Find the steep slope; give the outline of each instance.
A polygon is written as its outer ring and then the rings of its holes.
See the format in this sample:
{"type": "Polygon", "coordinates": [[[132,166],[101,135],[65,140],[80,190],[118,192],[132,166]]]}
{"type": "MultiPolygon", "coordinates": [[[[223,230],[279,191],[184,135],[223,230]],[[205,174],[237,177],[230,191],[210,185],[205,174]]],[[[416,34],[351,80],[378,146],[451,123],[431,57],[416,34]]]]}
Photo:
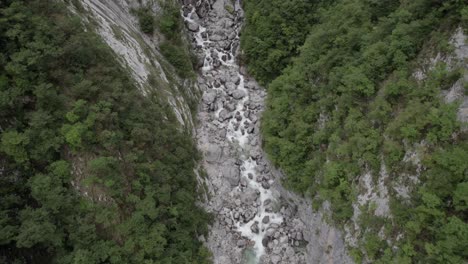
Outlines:
{"type": "Polygon", "coordinates": [[[181,79],[176,70],[160,56],[150,38],[139,31],[136,20],[124,1],[88,1],[68,3],[50,0],[24,1],[0,1],[0,263],[207,263],[209,254],[197,238],[206,232],[207,214],[195,204],[198,197],[196,171],[198,154],[193,140],[190,102],[198,99],[193,81],[181,79]]]}
{"type": "Polygon", "coordinates": [[[262,127],[265,148],[273,162],[287,174],[285,182],[289,187],[314,199],[314,209],[321,211],[329,211],[336,226],[345,231],[347,243],[356,262],[383,263],[393,262],[462,263],[468,258],[465,251],[468,227],[466,215],[466,184],[468,149],[466,129],[466,25],[468,18],[468,10],[464,1],[380,1],[364,0],[342,1],[317,1],[305,7],[313,16],[301,16],[305,9],[293,11],[294,2],[303,7],[303,1],[246,1],[245,5],[247,22],[242,41],[246,60],[251,73],[268,84],[268,96],[262,127]],[[281,62],[277,68],[272,68],[270,61],[277,59],[281,62]],[[292,16],[289,11],[296,12],[299,16],[292,16]]]}

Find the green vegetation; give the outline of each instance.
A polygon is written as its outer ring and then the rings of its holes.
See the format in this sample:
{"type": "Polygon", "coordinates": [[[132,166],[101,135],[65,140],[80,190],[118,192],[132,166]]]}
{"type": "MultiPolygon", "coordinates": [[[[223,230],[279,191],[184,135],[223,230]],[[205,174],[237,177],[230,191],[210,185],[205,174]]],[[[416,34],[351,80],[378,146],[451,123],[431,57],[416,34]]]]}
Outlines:
{"type": "Polygon", "coordinates": [[[391,181],[417,173],[413,165],[402,161],[406,151],[417,143],[424,142],[424,149],[420,154],[425,168],[422,172],[420,188],[412,194],[408,202],[393,197],[391,205],[393,219],[376,220],[372,210],[364,210],[360,223],[365,232],[361,236],[360,249],[352,252],[357,260],[366,257],[376,263],[461,263],[468,259],[466,251],[468,222],[465,192],[468,179],[467,155],[468,151],[467,136],[456,119],[457,103],[447,104],[441,101],[440,92],[450,87],[460,76],[460,71],[439,63],[429,72],[425,81],[417,81],[413,74],[420,64],[418,56],[423,49],[447,50],[447,40],[457,25],[466,25],[467,4],[463,1],[432,1],[426,0],[406,1],[342,0],[307,3],[303,1],[258,1],[248,0],[244,3],[247,14],[246,28],[242,37],[242,44],[250,72],[267,85],[269,94],[262,124],[265,148],[271,160],[287,173],[286,184],[294,190],[312,196],[316,203],[329,199],[335,222],[341,224],[347,222],[353,214],[352,203],[355,199],[358,176],[368,172],[377,177],[385,164],[391,181]],[[376,235],[381,230],[394,242],[399,234],[405,234],[395,245],[389,244],[376,235]]]}
{"type": "Polygon", "coordinates": [[[186,78],[194,76],[193,66],[191,56],[188,50],[187,45],[182,38],[183,21],[180,15],[180,11],[174,3],[170,2],[165,2],[162,6],[163,10],[162,14],[158,19],[158,26],[161,33],[165,36],[166,40],[160,44],[160,50],[163,55],[175,68],[179,76],[186,78]]]}
{"type": "Polygon", "coordinates": [[[298,54],[298,47],[303,44],[309,30],[315,19],[315,11],[318,5],[310,3],[315,1],[300,0],[288,1],[274,0],[272,1],[244,1],[244,8],[246,11],[246,26],[241,37],[241,43],[244,49],[246,62],[251,73],[255,75],[258,81],[265,83],[270,81],[280,74],[281,70],[291,61],[291,57],[298,54]]]}
{"type": "Polygon", "coordinates": [[[106,45],[89,29],[85,31],[80,20],[70,15],[64,5],[52,0],[8,0],[0,2],[0,245],[0,263],[208,263],[209,253],[196,238],[206,232],[206,224],[210,217],[195,205],[197,184],[193,169],[198,155],[188,132],[181,131],[177,121],[163,95],[153,93],[143,97],[106,45]]]}
{"type": "Polygon", "coordinates": [[[155,20],[155,19],[150,8],[141,8],[136,11],[136,12],[138,19],[139,24],[142,31],[147,34],[151,34],[154,32],[155,20]]]}

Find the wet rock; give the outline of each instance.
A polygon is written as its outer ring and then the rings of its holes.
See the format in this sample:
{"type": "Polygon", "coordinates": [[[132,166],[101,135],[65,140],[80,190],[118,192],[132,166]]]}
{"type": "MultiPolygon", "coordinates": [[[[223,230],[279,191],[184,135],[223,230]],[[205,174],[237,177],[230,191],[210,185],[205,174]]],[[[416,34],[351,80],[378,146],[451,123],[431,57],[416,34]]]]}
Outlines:
{"type": "Polygon", "coordinates": [[[281,257],[275,254],[276,255],[272,255],[270,259],[271,259],[271,263],[276,264],[280,263],[281,259],[281,257]]]}
{"type": "Polygon", "coordinates": [[[232,113],[227,111],[228,110],[224,109],[220,111],[219,115],[219,119],[220,121],[224,121],[228,119],[232,118],[232,113]]]}
{"type": "Polygon", "coordinates": [[[240,122],[242,119],[242,117],[239,111],[237,111],[235,117],[236,120],[240,122]]]}
{"type": "Polygon", "coordinates": [[[250,221],[255,217],[255,213],[251,212],[252,211],[247,211],[246,213],[245,211],[244,218],[244,223],[246,223],[250,221]]]}
{"type": "Polygon", "coordinates": [[[232,103],[226,103],[224,106],[226,109],[227,110],[230,112],[234,111],[236,108],[235,104],[231,102],[232,103]]]}
{"type": "Polygon", "coordinates": [[[249,179],[253,179],[253,174],[252,173],[248,173],[248,177],[249,179]]]}
{"type": "Polygon", "coordinates": [[[204,93],[203,97],[202,98],[203,103],[207,104],[208,105],[214,103],[214,100],[215,102],[217,96],[215,91],[209,91],[211,92],[204,93]]]}
{"type": "Polygon", "coordinates": [[[246,95],[245,91],[237,89],[232,92],[232,96],[233,98],[238,100],[244,98],[246,95]]]}
{"type": "Polygon", "coordinates": [[[295,238],[295,239],[299,241],[303,240],[303,236],[302,232],[298,231],[297,233],[296,231],[295,238]]]}
{"type": "Polygon", "coordinates": [[[263,217],[262,222],[264,224],[268,224],[270,222],[270,218],[267,214],[267,216],[263,217]]]}
{"type": "Polygon", "coordinates": [[[258,234],[259,232],[259,228],[258,223],[256,220],[251,226],[250,228],[253,233],[258,234]]]}
{"type": "Polygon", "coordinates": [[[193,32],[197,32],[199,29],[199,25],[195,23],[191,22],[186,22],[186,25],[189,30],[193,32]]]}
{"type": "Polygon", "coordinates": [[[270,188],[270,184],[266,181],[263,181],[262,184],[261,184],[264,189],[269,189],[270,188]]]}
{"type": "Polygon", "coordinates": [[[221,66],[222,65],[221,61],[220,61],[216,58],[214,58],[212,65],[214,68],[217,68],[221,66]]]}
{"type": "Polygon", "coordinates": [[[246,187],[248,185],[247,180],[245,177],[242,177],[240,181],[240,185],[243,187],[246,187]]]}
{"type": "Polygon", "coordinates": [[[286,236],[282,236],[279,241],[281,244],[287,244],[288,242],[288,237],[286,236]]]}
{"type": "Polygon", "coordinates": [[[269,244],[270,238],[266,236],[262,239],[262,244],[264,247],[268,247],[268,242],[269,244]]]}
{"type": "Polygon", "coordinates": [[[241,248],[244,247],[245,247],[246,243],[247,242],[243,239],[237,241],[237,246],[241,248]]]}

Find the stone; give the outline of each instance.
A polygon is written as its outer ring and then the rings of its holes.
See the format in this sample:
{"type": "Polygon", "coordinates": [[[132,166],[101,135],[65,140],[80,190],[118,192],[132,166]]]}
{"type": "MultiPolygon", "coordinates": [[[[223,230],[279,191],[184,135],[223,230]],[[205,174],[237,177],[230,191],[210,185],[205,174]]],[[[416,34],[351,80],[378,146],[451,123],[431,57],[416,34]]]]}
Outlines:
{"type": "Polygon", "coordinates": [[[253,178],[253,174],[252,173],[248,173],[248,178],[252,180],[253,178]]]}
{"type": "Polygon", "coordinates": [[[226,109],[222,109],[219,114],[219,119],[220,121],[224,121],[228,119],[232,118],[232,113],[227,111],[226,109]]]}
{"type": "Polygon", "coordinates": [[[229,165],[230,166],[225,166],[222,171],[222,174],[225,179],[230,183],[231,187],[235,187],[239,185],[240,177],[239,169],[237,166],[229,165]]]}
{"type": "Polygon", "coordinates": [[[210,145],[208,149],[205,154],[205,158],[207,162],[213,163],[219,161],[221,158],[222,152],[222,148],[216,145],[210,145]]]}
{"type": "Polygon", "coordinates": [[[268,247],[268,242],[270,241],[269,237],[265,236],[262,240],[262,244],[264,247],[268,247]]]}
{"type": "Polygon", "coordinates": [[[236,108],[235,104],[231,102],[232,103],[225,103],[224,108],[229,111],[231,112],[235,110],[236,108]]]}
{"type": "Polygon", "coordinates": [[[251,226],[250,228],[253,233],[258,234],[259,232],[258,222],[256,220],[251,226]]]}
{"type": "Polygon", "coordinates": [[[241,248],[245,246],[246,245],[246,241],[243,239],[237,241],[237,246],[241,248]]]}
{"type": "Polygon", "coordinates": [[[242,177],[240,181],[240,183],[242,187],[246,187],[248,185],[247,180],[245,177],[242,177]]]}
{"type": "Polygon", "coordinates": [[[195,32],[197,32],[199,29],[199,25],[195,23],[191,22],[186,22],[187,27],[190,31],[195,32]]]}
{"type": "Polygon", "coordinates": [[[270,218],[268,215],[266,216],[262,219],[262,223],[264,224],[268,224],[270,222],[270,218]]]}
{"type": "Polygon", "coordinates": [[[235,116],[236,120],[240,122],[242,119],[242,117],[239,111],[237,111],[235,116]]]}
{"type": "Polygon", "coordinates": [[[262,184],[261,184],[264,189],[269,189],[270,188],[270,184],[266,181],[263,181],[262,184]]]}
{"type": "Polygon", "coordinates": [[[208,105],[214,103],[214,100],[215,102],[217,96],[215,91],[212,91],[204,93],[203,97],[202,98],[203,103],[204,103],[208,105]]]}
{"type": "Polygon", "coordinates": [[[237,89],[233,91],[232,96],[233,98],[238,100],[244,98],[246,96],[246,92],[242,90],[237,89]]]}
{"type": "Polygon", "coordinates": [[[270,259],[271,261],[271,263],[276,264],[280,263],[281,259],[281,257],[275,254],[276,255],[272,255],[270,259]]]}
{"type": "Polygon", "coordinates": [[[303,236],[302,232],[298,231],[297,233],[296,231],[295,238],[295,239],[299,241],[303,240],[303,236]]]}
{"type": "Polygon", "coordinates": [[[286,236],[281,236],[283,237],[280,237],[279,241],[281,244],[285,244],[288,243],[288,237],[286,236]]]}

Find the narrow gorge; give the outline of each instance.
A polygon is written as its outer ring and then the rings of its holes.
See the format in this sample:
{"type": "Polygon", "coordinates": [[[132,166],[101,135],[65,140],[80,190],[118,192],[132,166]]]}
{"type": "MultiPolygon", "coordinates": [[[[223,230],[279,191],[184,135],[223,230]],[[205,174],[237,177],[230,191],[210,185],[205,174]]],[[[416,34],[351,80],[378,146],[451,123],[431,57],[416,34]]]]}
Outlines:
{"type": "Polygon", "coordinates": [[[468,263],[468,25],[468,2],[457,0],[286,0],[1,0],[0,5],[0,263],[31,264],[138,264],[142,263],[183,264],[235,264],[468,263]]]}
{"type": "Polygon", "coordinates": [[[313,213],[309,203],[283,189],[280,182],[281,174],[271,166],[261,148],[261,140],[259,128],[266,92],[246,71],[239,61],[239,36],[243,22],[243,11],[239,1],[219,0],[215,1],[186,1],[182,9],[182,15],[191,38],[194,51],[198,58],[200,68],[198,82],[203,94],[198,116],[197,140],[199,149],[204,153],[204,168],[207,174],[203,184],[207,192],[205,208],[216,217],[205,243],[213,254],[214,263],[314,263],[322,262],[343,263],[351,262],[345,251],[340,233],[323,222],[320,215],[313,213]]]}

